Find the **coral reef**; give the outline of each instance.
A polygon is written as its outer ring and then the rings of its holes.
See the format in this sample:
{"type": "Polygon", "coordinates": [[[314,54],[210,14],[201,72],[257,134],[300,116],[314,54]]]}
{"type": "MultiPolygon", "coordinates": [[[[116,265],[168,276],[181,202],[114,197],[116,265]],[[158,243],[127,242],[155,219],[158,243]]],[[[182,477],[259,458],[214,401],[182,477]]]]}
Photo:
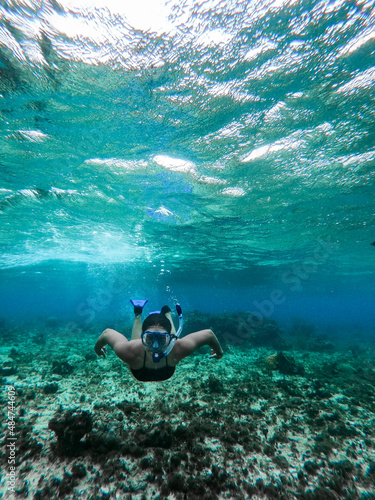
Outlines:
{"type": "Polygon", "coordinates": [[[0,376],[6,376],[13,375],[17,373],[17,367],[14,365],[10,363],[4,363],[0,368],[0,376]]]}
{"type": "Polygon", "coordinates": [[[266,359],[265,364],[267,368],[272,371],[276,370],[283,374],[290,375],[303,375],[305,371],[303,365],[297,364],[295,360],[291,356],[287,356],[282,352],[278,352],[280,353],[270,355],[266,359]]]}
{"type": "Polygon", "coordinates": [[[92,415],[87,411],[73,410],[69,410],[64,412],[56,414],[53,419],[49,422],[48,427],[55,432],[57,439],[57,443],[56,450],[58,454],[71,456],[70,455],[77,455],[83,446],[81,439],[92,430],[92,415]]]}
{"type": "Polygon", "coordinates": [[[47,394],[53,394],[57,392],[59,388],[59,386],[57,383],[53,382],[52,383],[46,384],[43,388],[44,393],[47,394]]]}
{"type": "Polygon", "coordinates": [[[52,372],[55,374],[61,375],[66,376],[64,375],[69,375],[73,372],[74,368],[68,361],[53,361],[52,366],[52,372]]]}
{"type": "Polygon", "coordinates": [[[283,337],[283,332],[274,320],[265,319],[260,323],[258,318],[250,314],[245,314],[241,313],[212,315],[202,314],[198,310],[186,315],[186,321],[188,321],[192,331],[201,329],[210,326],[224,345],[245,345],[257,347],[267,347],[279,350],[285,349],[288,345],[286,341],[283,337]]]}
{"type": "MultiPolygon", "coordinates": [[[[23,344],[10,343],[1,365],[15,364],[17,371],[4,377],[3,384],[13,384],[17,395],[17,427],[18,431],[17,468],[17,496],[37,499],[116,498],[139,500],[173,498],[181,500],[233,498],[282,499],[340,499],[363,500],[372,496],[375,484],[375,449],[374,445],[375,393],[374,358],[370,350],[346,349],[320,352],[305,350],[279,349],[269,345],[255,346],[253,337],[246,338],[242,345],[225,345],[226,354],[220,361],[210,360],[206,350],[188,358],[179,365],[172,380],[157,384],[144,384],[134,381],[123,363],[110,351],[105,359],[93,358],[90,354],[93,347],[93,335],[76,339],[74,349],[62,336],[41,346],[30,342],[28,351],[23,344]],[[65,360],[58,360],[59,352],[70,347],[65,360]]],[[[271,324],[270,328],[281,337],[282,332],[271,324]]],[[[4,449],[0,460],[6,461],[4,449]]]]}

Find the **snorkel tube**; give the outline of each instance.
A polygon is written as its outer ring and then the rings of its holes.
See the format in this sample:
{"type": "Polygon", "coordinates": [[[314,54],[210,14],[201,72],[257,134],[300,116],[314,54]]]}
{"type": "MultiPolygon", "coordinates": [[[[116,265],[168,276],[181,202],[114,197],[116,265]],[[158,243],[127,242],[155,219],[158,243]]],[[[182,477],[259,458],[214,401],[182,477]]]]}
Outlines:
{"type": "Polygon", "coordinates": [[[172,350],[176,341],[181,333],[183,328],[183,321],[182,310],[180,304],[176,304],[176,311],[178,315],[179,319],[179,327],[175,335],[171,335],[171,340],[167,348],[164,352],[153,352],[152,357],[154,362],[158,362],[163,358],[167,356],[172,350]]]}
{"type": "Polygon", "coordinates": [[[177,340],[177,339],[182,331],[183,327],[183,321],[182,310],[180,304],[176,304],[176,311],[179,317],[179,326],[178,331],[177,331],[175,340],[177,340]]]}

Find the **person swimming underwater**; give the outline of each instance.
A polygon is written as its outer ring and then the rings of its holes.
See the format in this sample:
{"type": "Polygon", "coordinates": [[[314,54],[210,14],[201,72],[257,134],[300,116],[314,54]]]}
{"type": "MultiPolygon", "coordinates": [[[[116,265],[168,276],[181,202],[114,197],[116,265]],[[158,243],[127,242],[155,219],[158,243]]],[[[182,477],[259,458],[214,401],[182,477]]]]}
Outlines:
{"type": "Polygon", "coordinates": [[[181,308],[178,303],[176,307],[180,323],[177,333],[171,317],[171,310],[168,306],[164,306],[161,311],[154,312],[147,316],[143,323],[141,319],[143,308],[148,300],[130,300],[134,307],[134,320],[131,339],[130,341],[122,334],[112,329],[106,329],[100,336],[95,345],[96,355],[105,357],[106,351],[106,344],[110,346],[118,357],[128,365],[132,374],[136,379],[144,382],[153,381],[161,381],[169,379],[174,374],[176,365],[183,359],[191,354],[200,347],[207,345],[211,348],[211,358],[220,359],[223,355],[223,351],[215,334],[211,329],[207,329],[188,334],[182,338],[178,338],[182,330],[183,321],[181,308]]]}

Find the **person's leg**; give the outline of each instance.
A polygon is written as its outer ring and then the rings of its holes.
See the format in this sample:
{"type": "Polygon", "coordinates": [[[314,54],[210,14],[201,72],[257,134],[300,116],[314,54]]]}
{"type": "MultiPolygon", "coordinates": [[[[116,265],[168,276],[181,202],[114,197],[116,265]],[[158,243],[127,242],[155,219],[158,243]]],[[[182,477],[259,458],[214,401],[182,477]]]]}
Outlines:
{"type": "Polygon", "coordinates": [[[176,333],[175,327],[171,316],[171,311],[169,307],[168,306],[164,306],[161,311],[167,318],[171,323],[172,327],[171,329],[171,333],[175,335],[176,333]]]}
{"type": "Polygon", "coordinates": [[[142,327],[142,323],[141,316],[143,311],[143,307],[145,306],[148,301],[149,300],[137,300],[131,299],[130,301],[131,303],[134,307],[134,312],[135,316],[133,325],[132,332],[131,340],[141,339],[142,327]]]}
{"type": "Polygon", "coordinates": [[[175,327],[172,319],[171,314],[170,312],[166,313],[165,315],[169,320],[170,321],[172,326],[171,331],[171,333],[175,335],[176,333],[175,327]]]}
{"type": "Polygon", "coordinates": [[[141,337],[142,329],[142,325],[141,314],[135,314],[133,326],[132,331],[131,341],[132,340],[140,339],[141,337]]]}

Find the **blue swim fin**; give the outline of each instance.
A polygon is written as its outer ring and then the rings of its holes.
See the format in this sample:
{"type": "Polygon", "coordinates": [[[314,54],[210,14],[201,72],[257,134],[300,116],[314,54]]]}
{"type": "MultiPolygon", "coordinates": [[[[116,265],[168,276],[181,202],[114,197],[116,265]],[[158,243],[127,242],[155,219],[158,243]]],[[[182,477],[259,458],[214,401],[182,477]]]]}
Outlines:
{"type": "Polygon", "coordinates": [[[143,308],[148,301],[149,300],[134,300],[130,299],[130,303],[131,302],[133,306],[138,306],[142,308],[143,308]]]}
{"type": "Polygon", "coordinates": [[[148,301],[149,300],[134,300],[130,299],[131,304],[134,306],[134,313],[137,314],[142,314],[143,307],[145,306],[148,301]]]}

